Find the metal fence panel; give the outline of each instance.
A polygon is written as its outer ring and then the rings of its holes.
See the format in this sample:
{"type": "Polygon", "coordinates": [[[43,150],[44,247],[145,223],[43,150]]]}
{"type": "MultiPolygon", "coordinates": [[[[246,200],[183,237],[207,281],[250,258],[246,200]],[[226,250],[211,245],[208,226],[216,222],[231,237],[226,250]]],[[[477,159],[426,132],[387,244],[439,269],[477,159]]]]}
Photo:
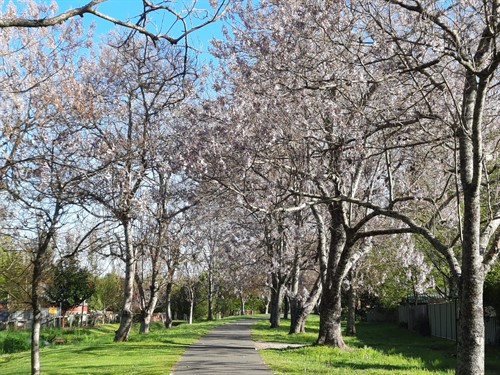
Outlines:
{"type": "Polygon", "coordinates": [[[431,330],[431,335],[452,340],[456,340],[456,303],[454,300],[453,302],[437,304],[429,304],[429,319],[431,330]]]}
{"type": "Polygon", "coordinates": [[[408,305],[399,305],[398,310],[398,323],[404,323],[408,324],[408,312],[409,310],[408,305]]]}
{"type": "MultiPolygon", "coordinates": [[[[427,305],[427,310],[430,329],[430,335],[456,341],[457,337],[457,327],[458,323],[457,318],[457,300],[445,303],[432,303],[427,305]]],[[[488,344],[498,344],[500,334],[499,329],[499,325],[496,319],[485,319],[485,342],[488,344]]],[[[420,313],[412,312],[411,311],[414,306],[402,305],[399,308],[399,322],[407,323],[409,329],[415,329],[415,324],[412,320],[417,316],[421,316],[422,310],[418,309],[420,313]]]]}
{"type": "Polygon", "coordinates": [[[499,336],[497,320],[495,319],[489,319],[485,320],[485,339],[487,344],[497,344],[498,342],[498,336],[499,336]]]}

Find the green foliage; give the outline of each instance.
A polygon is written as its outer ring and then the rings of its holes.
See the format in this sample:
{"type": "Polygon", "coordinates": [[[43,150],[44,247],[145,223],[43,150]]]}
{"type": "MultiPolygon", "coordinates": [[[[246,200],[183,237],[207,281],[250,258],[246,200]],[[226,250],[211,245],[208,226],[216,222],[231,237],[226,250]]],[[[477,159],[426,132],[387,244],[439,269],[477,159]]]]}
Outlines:
{"type": "Polygon", "coordinates": [[[492,306],[495,310],[497,318],[500,317],[500,264],[497,262],[487,275],[485,280],[484,289],[484,306],[492,306]]]}
{"type": "Polygon", "coordinates": [[[115,273],[110,273],[102,277],[94,277],[95,292],[89,300],[89,305],[91,309],[98,310],[111,310],[115,312],[120,311],[123,297],[123,289],[124,285],[123,278],[115,273]]]}
{"type": "Polygon", "coordinates": [[[53,277],[46,289],[46,295],[49,301],[53,303],[61,304],[64,311],[65,310],[77,306],[87,299],[91,297],[95,291],[95,287],[92,274],[88,271],[79,267],[73,263],[66,264],[62,262],[55,267],[53,277]]]}
{"type": "Polygon", "coordinates": [[[9,299],[9,306],[12,308],[23,305],[25,301],[29,299],[26,291],[30,290],[31,265],[25,254],[19,251],[8,249],[9,243],[4,239],[0,239],[0,300],[4,300],[9,299]]]}
{"type": "Polygon", "coordinates": [[[171,302],[171,306],[173,314],[179,319],[182,319],[189,314],[189,303],[187,300],[185,291],[183,287],[176,285],[175,284],[172,291],[171,302]]]}
{"type": "Polygon", "coordinates": [[[362,303],[363,307],[395,308],[407,296],[417,294],[429,294],[434,295],[439,293],[445,296],[456,295],[451,282],[451,274],[446,259],[436,252],[428,242],[420,236],[414,234],[410,240],[394,236],[379,239],[378,246],[364,259],[360,269],[361,273],[360,294],[363,298],[362,303]]]}
{"type": "Polygon", "coordinates": [[[265,303],[263,299],[256,295],[252,294],[250,294],[247,299],[246,304],[246,309],[253,310],[254,314],[263,313],[265,312],[265,303]]]}
{"type": "MultiPolygon", "coordinates": [[[[190,302],[188,298],[189,293],[187,284],[180,283],[174,286],[171,299],[172,306],[172,310],[176,315],[179,320],[189,316],[190,302]]],[[[207,289],[202,281],[198,280],[197,282],[191,284],[191,287],[194,293],[194,300],[193,321],[198,321],[206,319],[208,312],[207,289]]]]}
{"type": "Polygon", "coordinates": [[[15,353],[30,350],[30,336],[24,333],[8,332],[6,335],[0,336],[0,353],[6,354],[9,353],[15,353]]]}

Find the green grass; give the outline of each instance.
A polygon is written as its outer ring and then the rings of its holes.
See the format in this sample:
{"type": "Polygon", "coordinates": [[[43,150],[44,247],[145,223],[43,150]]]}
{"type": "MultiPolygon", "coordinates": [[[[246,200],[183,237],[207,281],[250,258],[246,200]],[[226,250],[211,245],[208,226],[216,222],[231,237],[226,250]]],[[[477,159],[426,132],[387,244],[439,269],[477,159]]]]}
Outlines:
{"type": "MultiPolygon", "coordinates": [[[[283,319],[281,328],[271,330],[267,321],[258,319],[252,330],[254,340],[304,344],[303,348],[275,350],[271,349],[259,351],[265,361],[276,374],[409,374],[453,374],[455,365],[455,343],[447,340],[419,336],[405,329],[392,325],[359,323],[357,337],[344,337],[351,350],[345,351],[323,346],[314,346],[319,324],[317,316],[310,316],[305,334],[288,335],[288,321],[283,319]]],[[[166,331],[160,324],[153,324],[150,335],[139,335],[135,326],[127,343],[116,343],[112,341],[117,325],[106,325],[88,329],[44,330],[41,337],[48,340],[54,337],[64,337],[68,344],[47,346],[41,350],[42,374],[168,374],[188,346],[215,326],[235,319],[230,318],[215,322],[204,322],[191,325],[183,324],[166,331]]],[[[0,375],[26,374],[30,373],[30,351],[0,355],[0,375]]],[[[487,352],[487,374],[500,374],[500,347],[488,347],[487,352]]],[[[29,332],[0,332],[0,341],[7,335],[11,334],[25,339],[29,339],[29,332]]]]}
{"type": "MultiPolygon", "coordinates": [[[[47,346],[41,350],[41,368],[43,374],[128,374],[168,374],[188,346],[215,326],[228,322],[231,318],[218,321],[195,323],[191,325],[183,324],[168,330],[163,329],[161,324],[153,324],[149,335],[139,335],[136,325],[130,334],[128,342],[114,343],[113,338],[117,325],[105,325],[86,329],[60,330],[47,330],[42,336],[63,337],[67,340],[68,344],[47,346]]],[[[26,374],[30,373],[30,351],[25,351],[18,353],[0,355],[0,375],[26,374]]]]}
{"type": "MultiPolygon", "coordinates": [[[[343,337],[350,349],[346,352],[335,348],[313,345],[317,337],[319,322],[317,316],[311,316],[307,323],[306,334],[288,335],[289,321],[283,320],[281,328],[270,330],[268,322],[262,320],[252,327],[252,336],[254,340],[264,341],[302,344],[307,346],[301,348],[279,349],[268,349],[259,351],[264,360],[276,374],[329,374],[333,375],[346,374],[408,374],[453,374],[456,362],[455,355],[456,347],[454,342],[436,338],[420,336],[403,328],[388,324],[380,324],[360,323],[357,327],[358,333],[356,337],[343,337]]],[[[491,375],[500,373],[500,347],[488,347],[486,357],[486,373],[491,375]]]]}

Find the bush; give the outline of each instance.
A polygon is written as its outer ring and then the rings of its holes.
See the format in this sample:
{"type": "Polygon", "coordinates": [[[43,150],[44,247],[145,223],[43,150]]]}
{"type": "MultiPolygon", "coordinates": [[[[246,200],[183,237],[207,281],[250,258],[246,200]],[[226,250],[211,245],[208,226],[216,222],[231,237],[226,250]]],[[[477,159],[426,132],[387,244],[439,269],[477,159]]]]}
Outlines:
{"type": "Polygon", "coordinates": [[[12,334],[8,334],[4,339],[0,346],[1,352],[5,354],[12,353],[20,352],[30,350],[30,342],[27,338],[20,335],[12,334]]]}

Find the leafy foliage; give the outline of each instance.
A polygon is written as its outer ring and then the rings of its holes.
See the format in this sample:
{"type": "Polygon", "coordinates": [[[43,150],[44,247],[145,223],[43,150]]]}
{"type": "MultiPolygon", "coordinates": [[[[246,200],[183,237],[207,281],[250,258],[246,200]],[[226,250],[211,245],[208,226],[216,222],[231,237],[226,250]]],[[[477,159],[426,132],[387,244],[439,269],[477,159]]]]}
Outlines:
{"type": "Polygon", "coordinates": [[[95,290],[89,301],[89,305],[92,309],[101,310],[105,310],[120,311],[123,292],[123,278],[113,272],[101,277],[95,277],[94,280],[95,290]]]}
{"type": "Polygon", "coordinates": [[[492,306],[495,310],[497,320],[500,316],[500,265],[498,262],[491,270],[486,277],[485,283],[484,298],[484,306],[492,306]]]}
{"type": "Polygon", "coordinates": [[[26,257],[22,252],[9,249],[8,243],[0,244],[0,301],[4,301],[8,299],[9,303],[9,308],[14,308],[18,306],[23,306],[26,302],[28,298],[28,291],[30,287],[29,280],[28,282],[31,269],[30,264],[26,257]]]}
{"type": "Polygon", "coordinates": [[[53,277],[50,284],[46,287],[46,296],[51,303],[61,304],[63,310],[65,311],[80,304],[91,297],[95,291],[95,284],[92,274],[88,271],[72,263],[66,264],[64,262],[60,262],[55,268],[53,277]]]}
{"type": "Polygon", "coordinates": [[[26,351],[30,349],[30,343],[28,335],[18,335],[10,332],[7,336],[3,337],[0,341],[0,353],[6,353],[4,354],[26,351]]]}

